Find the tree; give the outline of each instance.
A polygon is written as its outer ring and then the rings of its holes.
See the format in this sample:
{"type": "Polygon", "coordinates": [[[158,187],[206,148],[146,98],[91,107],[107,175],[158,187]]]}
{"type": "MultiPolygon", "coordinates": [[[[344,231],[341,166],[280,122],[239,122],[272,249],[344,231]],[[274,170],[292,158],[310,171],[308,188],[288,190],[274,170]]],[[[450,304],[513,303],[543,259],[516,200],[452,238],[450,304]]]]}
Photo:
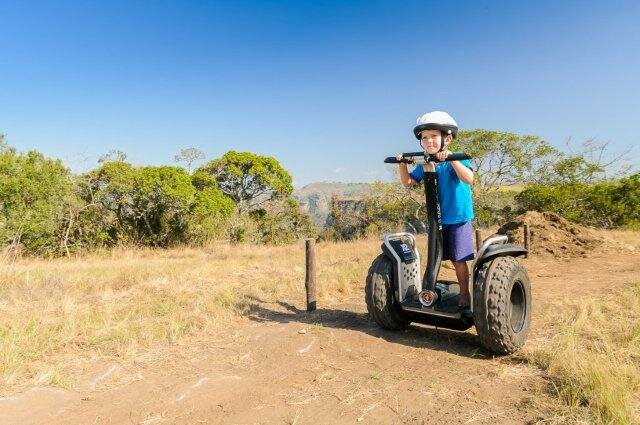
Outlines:
{"type": "Polygon", "coordinates": [[[116,150],[112,149],[107,153],[103,155],[98,159],[98,164],[102,164],[110,162],[123,162],[127,160],[127,155],[124,151],[116,150]]]}
{"type": "Polygon", "coordinates": [[[628,177],[617,180],[596,182],[591,184],[576,182],[530,185],[516,196],[521,211],[529,210],[546,211],[552,211],[572,221],[591,226],[610,228],[619,227],[640,228],[640,172],[628,177]]]}
{"type": "Polygon", "coordinates": [[[594,183],[613,178],[621,178],[628,174],[632,168],[628,161],[629,150],[614,154],[609,151],[609,142],[599,142],[591,139],[582,143],[577,150],[569,141],[566,144],[565,152],[553,165],[553,173],[546,182],[561,183],[594,183]]]}
{"type": "Polygon", "coordinates": [[[169,166],[148,166],[139,168],[136,173],[133,195],[134,218],[139,240],[143,243],[155,246],[169,246],[184,241],[188,222],[187,218],[190,206],[193,201],[195,190],[187,173],[182,168],[169,166]]]}
{"type": "Polygon", "coordinates": [[[190,222],[189,227],[189,240],[195,243],[202,244],[223,236],[228,232],[228,219],[232,216],[235,211],[235,203],[231,198],[222,193],[215,179],[208,173],[201,171],[196,171],[191,177],[192,184],[196,191],[190,210],[189,218],[190,222]]]}
{"type": "Polygon", "coordinates": [[[250,216],[257,225],[255,241],[260,243],[277,244],[290,243],[300,238],[309,237],[315,237],[317,234],[317,230],[309,215],[301,210],[298,202],[292,198],[288,198],[281,202],[272,202],[266,205],[266,208],[262,208],[251,211],[250,216]]]}
{"type": "Polygon", "coordinates": [[[133,198],[136,170],[131,164],[121,161],[109,161],[80,177],[79,182],[79,194],[88,206],[79,218],[80,224],[84,224],[77,229],[83,234],[77,236],[90,245],[111,245],[134,242],[135,236],[135,216],[133,198]]]}
{"type": "Polygon", "coordinates": [[[49,254],[60,251],[64,232],[64,223],[74,196],[72,188],[70,171],[58,160],[50,159],[33,150],[23,154],[4,144],[4,138],[0,136],[0,237],[3,244],[23,249],[28,253],[49,254]]]}
{"type": "Polygon", "coordinates": [[[177,163],[184,162],[187,167],[187,171],[190,175],[193,164],[205,158],[205,154],[200,150],[196,148],[187,148],[185,149],[181,149],[179,154],[174,156],[174,158],[177,163]]]}
{"type": "Polygon", "coordinates": [[[116,161],[105,163],[86,177],[87,184],[81,192],[86,203],[96,207],[86,210],[84,214],[96,220],[90,230],[91,238],[110,245],[121,243],[135,243],[156,246],[167,246],[183,241],[186,234],[189,210],[194,198],[195,190],[186,171],[180,167],[162,166],[134,167],[130,164],[116,161]]]}
{"type": "Polygon", "coordinates": [[[290,175],[275,158],[263,156],[248,152],[229,151],[220,158],[213,160],[200,169],[214,177],[223,193],[233,199],[237,206],[238,213],[242,214],[258,207],[263,203],[290,195],[293,191],[292,180],[290,175]]]}
{"type": "Polygon", "coordinates": [[[553,164],[560,152],[545,141],[536,136],[528,135],[520,135],[512,133],[478,129],[469,131],[461,131],[456,140],[453,149],[457,149],[465,152],[472,156],[477,175],[474,184],[474,188],[483,194],[500,188],[504,186],[540,181],[546,177],[551,164],[553,164]]]}

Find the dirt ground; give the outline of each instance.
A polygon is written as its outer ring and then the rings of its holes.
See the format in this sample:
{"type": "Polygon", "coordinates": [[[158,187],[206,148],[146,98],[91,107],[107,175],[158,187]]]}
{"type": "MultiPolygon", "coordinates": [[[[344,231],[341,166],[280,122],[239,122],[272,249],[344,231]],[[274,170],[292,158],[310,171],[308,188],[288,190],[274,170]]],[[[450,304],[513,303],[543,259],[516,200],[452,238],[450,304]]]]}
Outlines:
{"type": "MultiPolygon", "coordinates": [[[[98,361],[85,371],[73,389],[35,387],[0,398],[0,424],[54,423],[59,424],[98,423],[223,423],[236,424],[435,423],[475,424],[500,423],[534,423],[545,419],[543,380],[538,369],[526,364],[521,355],[495,357],[480,347],[474,330],[459,332],[416,325],[403,332],[382,331],[368,319],[362,294],[333,305],[321,305],[315,313],[304,312],[304,299],[285,299],[275,302],[254,301],[249,315],[219,333],[199,341],[163,347],[148,353],[134,364],[98,361]]],[[[639,251],[631,249],[639,241],[629,241],[625,249],[603,244],[586,256],[571,259],[537,255],[523,261],[531,277],[534,305],[531,332],[524,351],[546,339],[542,317],[559,299],[597,297],[621,285],[640,280],[639,251]]],[[[451,269],[443,269],[444,277],[453,278],[451,269]]]]}

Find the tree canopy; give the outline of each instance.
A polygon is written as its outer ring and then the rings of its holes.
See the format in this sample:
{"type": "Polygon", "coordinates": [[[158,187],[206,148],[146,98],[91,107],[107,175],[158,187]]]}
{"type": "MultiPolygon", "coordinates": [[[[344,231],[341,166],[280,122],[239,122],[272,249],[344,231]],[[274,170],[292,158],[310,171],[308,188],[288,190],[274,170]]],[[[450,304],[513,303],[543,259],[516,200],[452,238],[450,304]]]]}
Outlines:
{"type": "Polygon", "coordinates": [[[52,160],[33,150],[23,154],[7,146],[0,137],[0,235],[3,245],[21,246],[29,252],[44,253],[59,248],[69,204],[73,195],[70,171],[58,160],[52,160]]]}
{"type": "Polygon", "coordinates": [[[256,208],[262,204],[277,198],[282,198],[291,194],[293,190],[292,179],[289,172],[285,170],[275,158],[248,152],[229,151],[220,158],[211,161],[200,169],[214,177],[223,193],[233,199],[237,205],[239,213],[246,212],[256,208]]]}

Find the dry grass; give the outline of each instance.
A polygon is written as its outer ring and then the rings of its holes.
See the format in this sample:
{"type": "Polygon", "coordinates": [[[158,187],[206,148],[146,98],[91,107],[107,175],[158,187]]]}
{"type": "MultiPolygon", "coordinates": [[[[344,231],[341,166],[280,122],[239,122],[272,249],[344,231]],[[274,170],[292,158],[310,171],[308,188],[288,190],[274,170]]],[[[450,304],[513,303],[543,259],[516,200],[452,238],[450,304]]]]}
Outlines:
{"type": "MultiPolygon", "coordinates": [[[[171,250],[123,249],[71,259],[42,260],[22,259],[0,265],[0,390],[27,384],[46,384],[68,387],[73,386],[69,371],[84,360],[104,357],[134,359],[142,350],[163,343],[177,344],[194,337],[214,335],[221,326],[237,319],[257,300],[299,299],[301,308],[304,304],[304,247],[300,244],[279,247],[215,245],[205,249],[184,248],[171,250]]],[[[378,249],[379,242],[361,241],[350,243],[322,243],[317,245],[319,298],[326,305],[353,294],[361,288],[368,265],[378,249]]]]}
{"type": "MultiPolygon", "coordinates": [[[[45,384],[71,388],[76,384],[73,379],[84,363],[110,359],[134,361],[161,346],[186,345],[195,339],[212,338],[249,311],[252,304],[263,301],[296,300],[299,308],[304,308],[304,247],[299,244],[278,247],[214,245],[204,249],[185,248],[168,250],[122,249],[75,258],[50,260],[21,259],[0,264],[0,392],[6,393],[24,385],[45,384]]],[[[526,353],[529,361],[546,372],[554,395],[563,402],[564,407],[556,411],[559,422],[578,421],[587,414],[590,420],[603,423],[635,423],[640,415],[640,282],[626,291],[614,293],[602,300],[548,307],[549,317],[544,326],[549,342],[526,353]]],[[[361,297],[364,278],[373,258],[379,253],[380,240],[374,239],[345,243],[318,243],[316,256],[319,285],[319,302],[329,308],[353,297],[361,297]]],[[[637,244],[637,233],[621,232],[618,237],[637,244]]],[[[368,377],[374,380],[386,378],[374,369],[368,377]]],[[[425,240],[421,237],[419,244],[423,253],[425,240]]]]}
{"type": "Polygon", "coordinates": [[[529,361],[546,371],[550,384],[550,392],[562,402],[562,406],[555,409],[558,416],[563,418],[562,422],[578,422],[586,416],[589,422],[608,424],[625,424],[640,423],[640,283],[636,283],[625,290],[616,292],[603,299],[589,300],[580,304],[549,306],[546,329],[550,337],[547,343],[527,354],[529,361]]]}
{"type": "Polygon", "coordinates": [[[617,244],[620,248],[628,251],[631,250],[640,250],[640,239],[638,230],[614,229],[593,229],[594,233],[613,244],[617,244]]]}

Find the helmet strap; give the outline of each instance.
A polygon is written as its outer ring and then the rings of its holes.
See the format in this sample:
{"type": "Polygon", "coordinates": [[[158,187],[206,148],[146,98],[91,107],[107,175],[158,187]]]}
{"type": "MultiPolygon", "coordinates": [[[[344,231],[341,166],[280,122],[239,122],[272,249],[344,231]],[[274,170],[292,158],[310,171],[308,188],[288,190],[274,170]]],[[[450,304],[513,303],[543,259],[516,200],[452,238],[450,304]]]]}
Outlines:
{"type": "Polygon", "coordinates": [[[439,150],[439,152],[442,152],[444,150],[445,146],[445,139],[448,134],[446,132],[442,131],[441,132],[441,146],[439,150]]]}

